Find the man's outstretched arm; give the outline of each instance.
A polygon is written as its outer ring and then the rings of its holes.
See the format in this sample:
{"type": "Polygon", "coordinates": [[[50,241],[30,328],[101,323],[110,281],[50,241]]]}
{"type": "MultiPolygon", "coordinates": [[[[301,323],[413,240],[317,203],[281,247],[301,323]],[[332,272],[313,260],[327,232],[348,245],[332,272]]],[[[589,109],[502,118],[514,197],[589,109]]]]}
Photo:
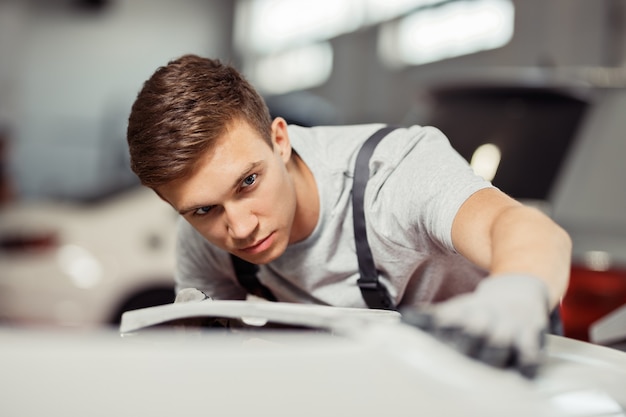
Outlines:
{"type": "Polygon", "coordinates": [[[453,223],[452,238],[456,249],[469,260],[489,271],[492,276],[507,274],[524,274],[536,277],[542,280],[548,288],[550,307],[554,308],[566,291],[570,273],[571,255],[571,241],[569,235],[559,226],[548,217],[536,209],[525,206],[496,189],[491,188],[479,191],[470,197],[461,207],[453,223]]]}
{"type": "Polygon", "coordinates": [[[527,376],[533,376],[538,368],[550,311],[556,307],[567,289],[571,258],[571,240],[564,230],[538,210],[524,206],[494,188],[477,191],[461,207],[453,223],[452,240],[458,252],[474,263],[489,271],[490,275],[480,283],[473,293],[462,295],[422,310],[404,311],[405,321],[429,331],[461,352],[491,365],[503,368],[514,367],[527,376]]]}

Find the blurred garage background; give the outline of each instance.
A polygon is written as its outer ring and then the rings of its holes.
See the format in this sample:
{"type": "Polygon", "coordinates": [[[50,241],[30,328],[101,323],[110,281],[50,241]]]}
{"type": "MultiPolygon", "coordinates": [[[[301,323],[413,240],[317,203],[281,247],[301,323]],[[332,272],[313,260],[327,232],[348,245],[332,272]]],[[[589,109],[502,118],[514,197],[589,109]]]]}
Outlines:
{"type": "MultiPolygon", "coordinates": [[[[273,114],[302,125],[383,122],[397,124],[432,124],[442,129],[475,170],[514,197],[541,208],[569,231],[575,243],[571,286],[562,306],[565,336],[590,341],[590,327],[626,306],[626,92],[626,0],[99,0],[0,0],[0,321],[3,325],[90,328],[115,324],[123,310],[171,301],[175,213],[150,192],[140,188],[129,169],[124,135],[128,112],[142,82],[159,66],[182,54],[192,53],[219,58],[238,66],[266,97],[273,114]]],[[[623,340],[613,338],[612,345],[624,346],[623,340]]]]}

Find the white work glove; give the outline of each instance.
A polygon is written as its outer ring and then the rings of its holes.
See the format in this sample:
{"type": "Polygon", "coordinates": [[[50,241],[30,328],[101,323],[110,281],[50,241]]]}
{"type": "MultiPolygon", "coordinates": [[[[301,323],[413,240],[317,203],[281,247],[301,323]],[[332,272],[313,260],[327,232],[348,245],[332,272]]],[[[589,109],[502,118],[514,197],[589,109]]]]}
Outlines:
{"type": "MultiPolygon", "coordinates": [[[[177,329],[182,330],[196,329],[209,327],[214,328],[221,328],[228,327],[228,319],[205,317],[188,317],[171,322],[177,329]]],[[[212,300],[212,298],[196,288],[184,288],[177,293],[173,304],[192,302],[199,302],[207,300],[212,300]]]]}
{"type": "Polygon", "coordinates": [[[403,321],[430,333],[440,340],[466,355],[493,366],[501,368],[515,368],[523,375],[530,378],[534,377],[540,364],[549,317],[548,289],[545,283],[536,277],[512,274],[488,277],[479,284],[474,292],[458,296],[449,300],[420,309],[406,309],[402,311],[403,321]]]}
{"type": "Polygon", "coordinates": [[[175,297],[174,303],[197,301],[202,301],[206,299],[212,299],[201,291],[195,288],[184,288],[176,294],[176,299],[175,297]]]}

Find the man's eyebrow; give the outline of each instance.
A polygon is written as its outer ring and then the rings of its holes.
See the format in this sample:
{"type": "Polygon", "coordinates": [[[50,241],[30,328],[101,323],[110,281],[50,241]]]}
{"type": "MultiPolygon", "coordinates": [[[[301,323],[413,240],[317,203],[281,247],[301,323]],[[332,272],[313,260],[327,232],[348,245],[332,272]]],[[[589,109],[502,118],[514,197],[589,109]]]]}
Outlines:
{"type": "MultiPolygon", "coordinates": [[[[241,172],[242,172],[233,183],[230,189],[234,189],[238,188],[245,178],[251,174],[248,173],[261,165],[263,161],[256,161],[248,164],[241,172]]],[[[212,204],[206,204],[198,203],[196,204],[192,204],[188,206],[180,208],[178,211],[178,213],[184,216],[187,213],[195,210],[202,207],[206,207],[212,204]]]]}

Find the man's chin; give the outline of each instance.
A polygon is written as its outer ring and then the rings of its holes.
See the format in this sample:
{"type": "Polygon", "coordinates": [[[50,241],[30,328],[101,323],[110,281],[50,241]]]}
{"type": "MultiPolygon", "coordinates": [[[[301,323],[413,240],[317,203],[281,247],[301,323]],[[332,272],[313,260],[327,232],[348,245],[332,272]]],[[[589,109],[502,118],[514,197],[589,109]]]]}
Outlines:
{"type": "Polygon", "coordinates": [[[271,254],[262,254],[255,256],[244,254],[238,253],[234,253],[234,255],[248,262],[258,265],[262,265],[267,264],[271,262],[280,257],[281,253],[275,254],[269,255],[271,254]]]}
{"type": "Polygon", "coordinates": [[[238,251],[234,252],[235,255],[246,261],[254,264],[261,265],[267,264],[275,260],[281,256],[284,252],[286,248],[286,245],[275,244],[267,250],[256,254],[251,254],[245,251],[238,251]]]}

